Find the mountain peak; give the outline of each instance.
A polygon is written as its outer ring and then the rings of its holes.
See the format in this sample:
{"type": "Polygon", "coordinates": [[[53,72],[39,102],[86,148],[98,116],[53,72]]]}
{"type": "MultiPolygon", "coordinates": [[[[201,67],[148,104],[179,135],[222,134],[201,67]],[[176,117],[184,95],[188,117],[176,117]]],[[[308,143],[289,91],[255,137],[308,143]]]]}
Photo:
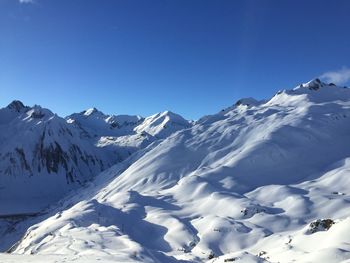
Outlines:
{"type": "Polygon", "coordinates": [[[325,83],[320,80],[321,79],[316,78],[306,83],[301,84],[298,88],[308,88],[310,90],[318,90],[323,87],[326,86],[327,86],[329,85],[325,83]]]}
{"type": "Polygon", "coordinates": [[[30,118],[35,119],[40,119],[45,118],[43,117],[49,118],[55,115],[54,114],[54,113],[49,110],[50,109],[43,108],[39,105],[34,105],[33,107],[29,109],[26,113],[30,118]]]}
{"type": "Polygon", "coordinates": [[[90,116],[96,113],[98,113],[104,115],[102,112],[97,109],[98,108],[92,107],[94,108],[90,108],[84,111],[83,110],[83,115],[86,116],[90,116]]]}
{"type": "Polygon", "coordinates": [[[143,123],[136,127],[135,131],[139,133],[145,132],[151,135],[159,138],[163,138],[170,135],[172,133],[181,129],[187,128],[191,126],[190,122],[185,119],[180,115],[167,110],[168,111],[160,112],[148,117],[143,121],[143,123]]]}
{"type": "Polygon", "coordinates": [[[9,109],[14,110],[18,112],[19,112],[23,109],[27,107],[20,101],[18,100],[14,100],[6,107],[9,109]]]}
{"type": "Polygon", "coordinates": [[[167,110],[161,113],[163,115],[168,115],[173,114],[171,111],[167,110]]]}
{"type": "Polygon", "coordinates": [[[182,118],[182,116],[180,116],[180,115],[168,110],[162,112],[161,113],[160,111],[159,116],[162,116],[175,117],[175,118],[180,117],[182,118]]]}
{"type": "Polygon", "coordinates": [[[251,97],[247,97],[249,98],[243,98],[238,100],[235,104],[235,106],[245,105],[246,106],[255,106],[259,104],[260,102],[257,100],[251,97]]]}

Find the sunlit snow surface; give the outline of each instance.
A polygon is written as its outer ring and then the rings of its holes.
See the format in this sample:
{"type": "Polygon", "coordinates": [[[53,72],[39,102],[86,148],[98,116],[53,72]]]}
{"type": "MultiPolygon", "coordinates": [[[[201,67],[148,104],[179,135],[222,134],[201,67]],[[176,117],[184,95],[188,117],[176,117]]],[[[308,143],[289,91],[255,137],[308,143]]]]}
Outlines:
{"type": "Polygon", "coordinates": [[[40,216],[20,221],[5,219],[0,220],[1,250],[11,247],[12,255],[0,255],[0,262],[126,262],[350,262],[350,90],[313,81],[295,89],[280,92],[267,101],[258,102],[248,99],[215,115],[203,117],[191,127],[179,131],[162,140],[156,140],[147,147],[136,152],[124,161],[103,172],[92,182],[83,188],[71,193],[40,216]],[[319,219],[331,219],[334,223],[327,229],[310,230],[310,223],[319,219]]]}

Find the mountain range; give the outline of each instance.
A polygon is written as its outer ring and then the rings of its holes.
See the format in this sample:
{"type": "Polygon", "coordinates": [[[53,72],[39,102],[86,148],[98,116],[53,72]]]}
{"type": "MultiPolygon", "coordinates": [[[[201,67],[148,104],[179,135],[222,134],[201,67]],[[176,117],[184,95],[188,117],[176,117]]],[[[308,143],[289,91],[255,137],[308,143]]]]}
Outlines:
{"type": "Polygon", "coordinates": [[[9,254],[0,254],[0,261],[11,262],[18,260],[29,262],[65,261],[88,262],[327,262],[350,262],[350,209],[350,89],[315,79],[294,88],[279,91],[269,99],[259,101],[252,98],[241,99],[231,106],[215,114],[206,116],[194,121],[188,121],[176,114],[168,111],[147,117],[122,115],[107,115],[94,108],[62,118],[39,106],[27,107],[17,100],[0,110],[0,183],[0,250],[9,254]]]}

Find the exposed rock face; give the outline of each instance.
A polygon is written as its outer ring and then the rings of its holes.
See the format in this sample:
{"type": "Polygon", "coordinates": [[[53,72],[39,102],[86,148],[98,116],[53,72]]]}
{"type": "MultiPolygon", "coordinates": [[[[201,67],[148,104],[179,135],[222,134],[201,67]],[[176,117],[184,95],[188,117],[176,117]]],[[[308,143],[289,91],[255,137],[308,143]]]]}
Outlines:
{"type": "MultiPolygon", "coordinates": [[[[3,201],[8,199],[15,200],[29,200],[34,196],[46,200],[45,205],[71,189],[77,187],[90,180],[100,172],[112,165],[104,152],[87,140],[81,137],[78,131],[70,124],[50,111],[37,105],[31,108],[24,106],[20,101],[14,101],[7,107],[0,110],[0,195],[3,201]]],[[[0,204],[0,214],[4,213],[0,204]]]]}
{"type": "Polygon", "coordinates": [[[314,79],[306,83],[300,85],[301,88],[308,88],[310,90],[314,90],[314,91],[318,90],[323,87],[328,86],[336,86],[332,83],[328,84],[322,82],[320,79],[316,78],[317,79],[314,79]]]}
{"type": "Polygon", "coordinates": [[[255,215],[256,214],[261,213],[266,211],[265,209],[259,206],[255,205],[255,206],[248,207],[241,210],[241,212],[244,217],[251,217],[255,215]]]}
{"type": "MultiPolygon", "coordinates": [[[[12,149],[11,147],[5,152],[0,152],[0,172],[8,176],[13,176],[26,175],[31,176],[39,174],[56,174],[64,172],[68,183],[72,183],[76,181],[82,181],[90,179],[92,175],[108,167],[107,163],[100,156],[96,156],[95,149],[91,146],[86,148],[88,142],[82,143],[80,138],[71,131],[69,127],[64,127],[64,121],[58,119],[59,127],[58,131],[51,127],[57,124],[55,120],[51,120],[42,125],[39,125],[25,136],[17,134],[25,140],[29,140],[32,147],[20,147],[16,144],[12,149]],[[80,172],[84,165],[87,166],[83,169],[90,172],[83,174],[80,172]]],[[[36,119],[38,115],[34,118],[32,112],[29,118],[36,119]]]]}
{"type": "Polygon", "coordinates": [[[335,222],[331,219],[319,219],[315,221],[310,223],[309,227],[308,232],[312,234],[321,231],[328,231],[335,222]]]}
{"type": "Polygon", "coordinates": [[[8,109],[13,110],[17,112],[19,112],[24,109],[26,108],[28,109],[29,107],[24,106],[24,105],[21,101],[17,100],[15,100],[11,102],[7,107],[8,109]]]}
{"type": "Polygon", "coordinates": [[[253,98],[243,98],[239,100],[235,103],[235,106],[245,105],[246,106],[254,106],[259,104],[259,101],[258,101],[253,98]]]}

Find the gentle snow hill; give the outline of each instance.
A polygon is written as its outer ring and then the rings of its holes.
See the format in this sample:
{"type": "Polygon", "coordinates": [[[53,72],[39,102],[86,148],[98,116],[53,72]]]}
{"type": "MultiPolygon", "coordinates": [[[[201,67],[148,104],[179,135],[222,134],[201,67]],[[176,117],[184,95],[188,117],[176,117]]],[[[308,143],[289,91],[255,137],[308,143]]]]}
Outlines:
{"type": "Polygon", "coordinates": [[[203,117],[191,127],[177,131],[165,139],[156,141],[132,155],[125,160],[98,175],[92,183],[62,199],[58,205],[39,217],[14,224],[3,220],[0,230],[12,227],[12,232],[3,231],[3,240],[12,240],[11,253],[40,258],[45,255],[54,258],[61,254],[82,262],[86,257],[99,257],[99,260],[122,262],[332,262],[348,262],[350,258],[349,222],[350,218],[350,90],[325,83],[315,79],[294,89],[280,91],[269,100],[259,102],[247,99],[214,115],[203,117]],[[18,241],[15,245],[14,236],[18,241]]]}

